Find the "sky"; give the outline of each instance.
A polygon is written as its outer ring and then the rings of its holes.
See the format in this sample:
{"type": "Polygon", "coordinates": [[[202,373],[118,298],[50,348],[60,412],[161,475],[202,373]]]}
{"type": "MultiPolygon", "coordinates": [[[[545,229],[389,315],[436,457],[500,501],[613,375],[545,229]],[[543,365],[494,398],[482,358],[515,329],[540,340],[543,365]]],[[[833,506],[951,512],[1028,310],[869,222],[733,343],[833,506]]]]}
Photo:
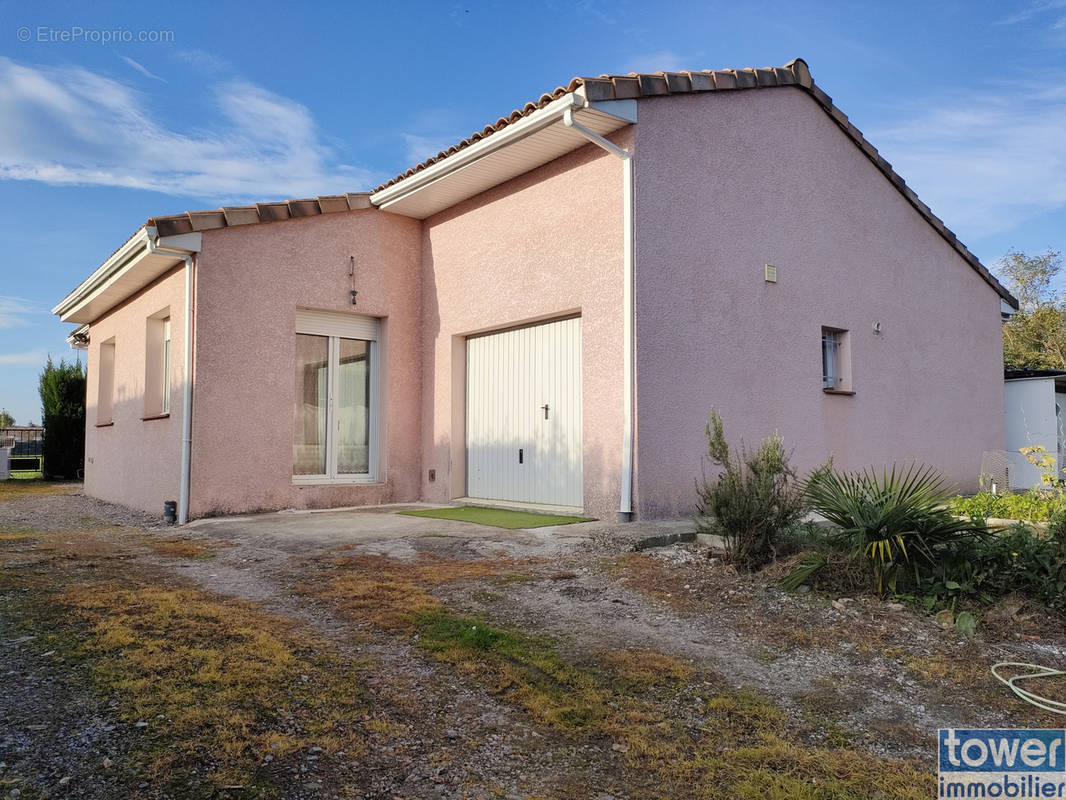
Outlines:
{"type": "Polygon", "coordinates": [[[635,0],[297,3],[265,1],[168,4],[0,1],[0,403],[22,424],[41,421],[37,379],[47,357],[77,359],[64,340],[73,327],[50,315],[50,309],[106,259],[147,217],[235,204],[367,190],[580,74],[776,66],[802,56],[821,87],[959,238],[989,267],[1011,250],[1033,253],[1066,249],[1066,0],[839,2],[639,2],[635,0]]]}

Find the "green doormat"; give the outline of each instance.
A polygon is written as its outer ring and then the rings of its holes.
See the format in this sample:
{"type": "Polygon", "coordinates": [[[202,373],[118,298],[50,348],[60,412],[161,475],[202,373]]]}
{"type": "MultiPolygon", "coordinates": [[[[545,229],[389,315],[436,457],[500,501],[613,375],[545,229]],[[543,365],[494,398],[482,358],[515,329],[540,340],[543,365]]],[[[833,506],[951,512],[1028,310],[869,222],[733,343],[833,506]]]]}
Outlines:
{"type": "Polygon", "coordinates": [[[591,521],[592,518],[524,512],[474,506],[465,506],[397,512],[405,515],[461,521],[508,529],[521,529],[570,524],[591,521]]]}

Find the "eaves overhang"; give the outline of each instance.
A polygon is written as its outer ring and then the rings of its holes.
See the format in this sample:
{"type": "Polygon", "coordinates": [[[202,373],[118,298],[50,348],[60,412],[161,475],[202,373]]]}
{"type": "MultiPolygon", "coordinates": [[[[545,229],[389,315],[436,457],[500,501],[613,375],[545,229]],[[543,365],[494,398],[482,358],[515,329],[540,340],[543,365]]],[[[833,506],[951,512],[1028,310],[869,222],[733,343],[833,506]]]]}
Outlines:
{"type": "Polygon", "coordinates": [[[53,308],[52,313],[58,315],[63,322],[87,324],[96,321],[104,314],[148,285],[183,261],[183,256],[173,252],[157,252],[155,247],[191,254],[200,251],[202,244],[201,234],[197,233],[160,237],[154,227],[143,226],[92,274],[53,308]]]}
{"type": "Polygon", "coordinates": [[[581,91],[566,93],[547,105],[512,124],[398,182],[380,189],[370,195],[370,203],[380,209],[418,219],[424,219],[491,188],[587,145],[588,139],[563,123],[565,112],[571,111],[576,121],[600,135],[608,135],[637,121],[637,103],[634,99],[590,102],[581,91]]]}

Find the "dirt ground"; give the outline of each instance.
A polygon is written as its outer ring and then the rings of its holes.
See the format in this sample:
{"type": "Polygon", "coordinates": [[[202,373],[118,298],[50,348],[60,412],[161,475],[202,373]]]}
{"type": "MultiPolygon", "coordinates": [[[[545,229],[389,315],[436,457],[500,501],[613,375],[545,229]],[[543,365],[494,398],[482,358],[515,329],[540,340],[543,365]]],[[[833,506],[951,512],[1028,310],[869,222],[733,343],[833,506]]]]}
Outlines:
{"type": "Polygon", "coordinates": [[[1061,720],[1022,703],[994,680],[987,667],[1000,660],[1063,664],[1066,635],[1061,621],[1009,602],[987,614],[974,640],[963,640],[922,613],[874,599],[784,593],[769,573],[740,576],[697,543],[633,552],[634,540],[660,528],[596,523],[519,532],[396,515],[394,509],[207,520],[182,529],[82,496],[77,485],[0,488],[0,797],[141,798],[920,798],[935,793],[935,729],[942,727],[1061,727],[1061,720]]]}

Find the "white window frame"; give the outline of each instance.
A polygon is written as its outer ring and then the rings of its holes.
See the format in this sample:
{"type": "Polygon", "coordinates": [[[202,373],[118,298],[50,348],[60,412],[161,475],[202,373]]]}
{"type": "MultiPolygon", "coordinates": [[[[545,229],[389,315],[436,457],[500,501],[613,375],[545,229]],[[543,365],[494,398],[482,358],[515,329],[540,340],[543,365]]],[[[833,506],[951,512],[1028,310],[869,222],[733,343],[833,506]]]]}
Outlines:
{"type": "MultiPolygon", "coordinates": [[[[294,333],[327,337],[328,347],[326,434],[326,473],[311,475],[291,475],[294,485],[364,484],[380,483],[380,379],[381,373],[380,344],[380,319],[368,316],[302,309],[297,309],[294,333]],[[367,342],[369,363],[369,397],[368,472],[364,474],[337,473],[337,433],[339,422],[336,406],[337,397],[336,386],[339,369],[340,338],[367,342]]],[[[290,432],[290,446],[295,432],[290,432]]]]}
{"type": "Polygon", "coordinates": [[[168,315],[163,321],[162,341],[161,396],[162,414],[170,414],[170,396],[171,392],[170,371],[171,341],[171,319],[168,315]]]}
{"type": "Polygon", "coordinates": [[[142,420],[152,420],[169,416],[171,383],[170,374],[170,348],[171,340],[170,309],[167,307],[146,318],[145,333],[145,365],[142,420]]]}
{"type": "Polygon", "coordinates": [[[104,426],[113,424],[116,360],[116,337],[113,336],[99,344],[97,371],[97,393],[96,426],[104,426]]]}
{"type": "Polygon", "coordinates": [[[826,392],[851,393],[852,387],[850,342],[849,331],[846,329],[824,326],[821,329],[822,366],[822,389],[826,392]]]}

